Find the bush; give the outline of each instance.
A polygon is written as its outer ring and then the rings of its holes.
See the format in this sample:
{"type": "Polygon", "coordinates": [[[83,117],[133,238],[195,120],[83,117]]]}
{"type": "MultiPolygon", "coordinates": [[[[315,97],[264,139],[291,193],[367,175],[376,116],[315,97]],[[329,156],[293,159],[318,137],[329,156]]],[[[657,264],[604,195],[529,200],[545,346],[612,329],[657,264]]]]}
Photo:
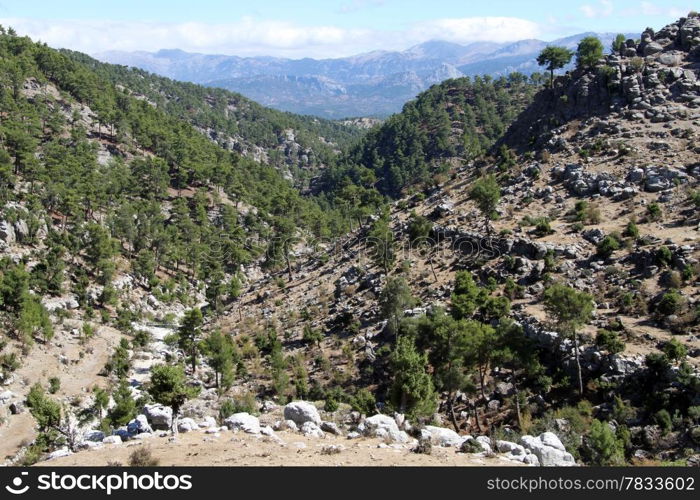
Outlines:
{"type": "Polygon", "coordinates": [[[339,404],[337,400],[332,396],[328,396],[325,401],[324,406],[324,411],[331,413],[332,413],[338,410],[339,404]]]}
{"type": "Polygon", "coordinates": [[[596,345],[604,349],[611,354],[615,354],[624,351],[625,345],[624,341],[620,338],[619,333],[604,329],[598,331],[596,338],[596,345]]]}
{"type": "Polygon", "coordinates": [[[671,417],[669,413],[666,409],[662,409],[654,414],[654,421],[662,430],[665,433],[669,432],[672,428],[672,421],[671,417]]]}
{"type": "Polygon", "coordinates": [[[586,441],[586,454],[590,464],[598,466],[607,466],[620,465],[624,464],[624,447],[608,424],[596,419],[592,421],[591,429],[586,441]]]}
{"type": "Polygon", "coordinates": [[[636,240],[639,236],[640,235],[638,227],[634,221],[629,221],[623,233],[623,236],[635,239],[636,240]]]}
{"type": "Polygon", "coordinates": [[[657,250],[656,257],[657,262],[662,266],[667,266],[671,264],[673,256],[671,250],[666,246],[662,246],[657,250]]]}
{"type": "Polygon", "coordinates": [[[663,346],[662,350],[669,360],[674,361],[679,361],[683,359],[687,356],[687,348],[681,343],[676,339],[672,339],[667,342],[663,346]]]}
{"type": "Polygon", "coordinates": [[[679,312],[683,303],[683,298],[677,290],[670,290],[663,295],[656,307],[656,312],[662,315],[673,315],[679,312]]]}
{"type": "Polygon", "coordinates": [[[151,449],[146,447],[142,446],[132,451],[129,457],[129,466],[136,467],[154,467],[159,465],[159,459],[155,458],[152,454],[151,449]]]}
{"type": "Polygon", "coordinates": [[[647,208],[647,217],[652,221],[656,221],[662,218],[662,210],[660,206],[656,203],[651,203],[647,208]]]}
{"type": "Polygon", "coordinates": [[[370,416],[377,413],[375,396],[367,388],[361,388],[350,400],[350,404],[353,410],[365,415],[370,416]]]}
{"type": "Polygon", "coordinates": [[[57,377],[52,377],[50,378],[49,379],[49,386],[48,391],[50,394],[54,394],[60,390],[61,382],[60,384],[60,379],[57,377]]]}
{"type": "Polygon", "coordinates": [[[236,413],[248,413],[252,415],[258,415],[258,408],[257,401],[254,394],[251,392],[246,392],[241,395],[223,401],[220,406],[219,411],[219,419],[221,421],[236,413]]]}
{"type": "Polygon", "coordinates": [[[614,252],[620,248],[620,242],[615,236],[611,235],[607,235],[598,243],[597,248],[597,252],[600,257],[605,258],[609,258],[614,252]]]}
{"type": "Polygon", "coordinates": [[[534,220],[535,229],[534,231],[537,236],[545,236],[553,233],[549,219],[545,217],[541,217],[534,220]]]}

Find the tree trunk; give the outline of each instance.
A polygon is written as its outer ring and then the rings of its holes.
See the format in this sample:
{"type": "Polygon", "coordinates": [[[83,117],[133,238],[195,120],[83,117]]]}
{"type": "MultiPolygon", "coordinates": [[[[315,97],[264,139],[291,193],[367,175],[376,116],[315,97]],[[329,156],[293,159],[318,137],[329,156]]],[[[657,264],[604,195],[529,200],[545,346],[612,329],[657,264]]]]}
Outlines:
{"type": "Polygon", "coordinates": [[[178,436],[178,421],[179,407],[177,411],[174,407],[173,410],[173,414],[171,430],[174,436],[178,436]]]}
{"type": "Polygon", "coordinates": [[[474,415],[475,423],[477,427],[478,432],[481,433],[482,431],[479,419],[477,407],[475,402],[472,402],[472,408],[474,415]]]}
{"type": "Polygon", "coordinates": [[[516,414],[519,431],[520,429],[522,432],[522,419],[520,403],[519,395],[519,391],[517,383],[516,375],[515,374],[515,370],[513,370],[512,375],[513,385],[515,398],[516,414]]]}
{"type": "Polygon", "coordinates": [[[579,393],[582,397],[584,392],[583,389],[582,371],[580,361],[580,357],[578,341],[578,335],[574,332],[574,343],[575,357],[577,372],[578,379],[579,393]]]}
{"type": "Polygon", "coordinates": [[[290,282],[293,281],[293,275],[290,261],[288,252],[285,248],[285,258],[287,266],[287,270],[289,277],[290,282]]]}
{"type": "Polygon", "coordinates": [[[430,266],[431,271],[433,275],[434,279],[437,284],[438,280],[434,267],[433,262],[433,255],[432,251],[429,255],[428,261],[430,266]]]}
{"type": "Polygon", "coordinates": [[[450,418],[455,430],[455,432],[459,432],[459,427],[454,411],[454,398],[453,394],[450,393],[449,397],[448,398],[448,404],[449,414],[450,418]]]}
{"type": "Polygon", "coordinates": [[[479,369],[480,383],[480,389],[482,397],[486,402],[485,387],[485,380],[484,382],[486,369],[480,367],[479,369]]]}

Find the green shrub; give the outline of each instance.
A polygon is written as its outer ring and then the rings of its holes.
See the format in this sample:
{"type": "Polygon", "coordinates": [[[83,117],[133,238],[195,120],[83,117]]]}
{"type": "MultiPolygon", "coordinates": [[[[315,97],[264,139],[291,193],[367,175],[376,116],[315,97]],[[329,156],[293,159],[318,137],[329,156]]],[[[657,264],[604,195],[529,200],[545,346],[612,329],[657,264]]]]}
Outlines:
{"type": "Polygon", "coordinates": [[[673,255],[670,249],[666,246],[662,246],[657,250],[656,257],[657,262],[662,266],[667,266],[671,264],[673,255]]]}
{"type": "Polygon", "coordinates": [[[598,466],[611,466],[624,464],[624,446],[607,423],[596,419],[592,421],[590,432],[586,440],[586,454],[590,464],[598,466]]]}
{"type": "Polygon", "coordinates": [[[629,221],[623,233],[623,236],[635,239],[637,239],[640,235],[638,227],[634,221],[629,221]]]}
{"type": "Polygon", "coordinates": [[[54,377],[49,378],[49,386],[48,391],[50,394],[54,394],[60,390],[61,383],[59,378],[54,376],[54,377]]]}
{"type": "Polygon", "coordinates": [[[375,396],[367,388],[361,388],[355,395],[350,398],[350,404],[353,410],[365,415],[370,416],[377,413],[375,396]]]}
{"type": "Polygon", "coordinates": [[[662,348],[662,350],[669,360],[674,361],[679,361],[683,359],[687,356],[687,348],[680,342],[675,338],[666,342],[662,348]]]}
{"type": "Polygon", "coordinates": [[[659,204],[655,203],[651,203],[647,208],[647,217],[652,221],[656,221],[662,218],[662,210],[659,204]]]}
{"type": "Polygon", "coordinates": [[[603,258],[607,258],[611,256],[614,252],[620,248],[620,242],[617,238],[612,235],[607,235],[598,243],[597,248],[597,254],[603,258]]]}
{"type": "Polygon", "coordinates": [[[615,354],[624,351],[625,345],[624,341],[622,340],[617,332],[612,331],[605,329],[598,330],[596,338],[596,345],[606,350],[611,354],[615,354]]]}
{"type": "Polygon", "coordinates": [[[666,409],[662,409],[654,414],[654,421],[662,430],[665,433],[669,432],[672,428],[672,421],[671,417],[669,413],[666,409]]]}
{"type": "Polygon", "coordinates": [[[677,290],[670,290],[663,295],[656,307],[657,313],[668,316],[669,315],[677,314],[681,309],[683,302],[683,298],[677,290]]]}

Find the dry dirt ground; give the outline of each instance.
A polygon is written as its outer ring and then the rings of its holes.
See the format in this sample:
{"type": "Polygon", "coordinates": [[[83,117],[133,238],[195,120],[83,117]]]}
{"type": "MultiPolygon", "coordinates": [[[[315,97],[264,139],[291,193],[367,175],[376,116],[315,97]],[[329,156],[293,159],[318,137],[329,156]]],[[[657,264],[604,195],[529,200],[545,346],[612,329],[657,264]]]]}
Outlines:
{"type": "MultiPolygon", "coordinates": [[[[96,385],[106,386],[109,380],[98,375],[122,335],[114,328],[100,325],[94,337],[82,345],[79,339],[68,332],[74,323],[68,319],[64,328],[57,329],[56,335],[48,345],[35,345],[14,376],[14,381],[3,389],[14,393],[20,401],[24,400],[31,386],[37,382],[47,387],[49,377],[59,377],[62,386],[55,396],[63,401],[83,396],[96,385]]],[[[35,421],[27,410],[17,415],[7,415],[7,422],[0,427],[0,461],[18,452],[20,447],[34,439],[35,435],[35,421]]]]}
{"type": "Polygon", "coordinates": [[[513,466],[519,464],[500,458],[460,453],[454,448],[444,448],[434,447],[431,455],[412,453],[408,447],[377,447],[384,442],[376,438],[363,438],[351,440],[341,437],[327,435],[323,438],[307,438],[300,434],[283,431],[276,434],[282,441],[278,442],[269,437],[224,431],[217,436],[196,431],[185,434],[180,433],[175,442],[171,442],[169,437],[152,437],[141,441],[131,441],[121,445],[106,445],[102,448],[78,452],[73,455],[39,463],[38,466],[104,466],[116,463],[128,466],[130,453],[142,446],[149,448],[153,456],[158,459],[161,466],[467,466],[513,466]],[[323,448],[332,445],[343,446],[341,453],[329,454],[323,452],[323,448]]]}

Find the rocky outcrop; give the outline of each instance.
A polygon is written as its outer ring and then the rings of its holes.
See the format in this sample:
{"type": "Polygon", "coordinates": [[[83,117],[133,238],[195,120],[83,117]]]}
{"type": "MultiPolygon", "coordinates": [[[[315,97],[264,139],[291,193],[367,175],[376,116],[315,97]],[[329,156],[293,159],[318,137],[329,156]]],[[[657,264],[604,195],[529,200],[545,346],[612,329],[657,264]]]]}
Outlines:
{"type": "MultiPolygon", "coordinates": [[[[507,145],[521,152],[537,149],[561,150],[557,127],[573,120],[583,121],[592,117],[604,117],[617,112],[637,121],[647,119],[653,122],[668,122],[688,116],[689,111],[700,107],[700,85],[697,67],[683,64],[700,59],[700,37],[698,33],[699,18],[684,18],[663,28],[658,32],[646,31],[639,43],[628,39],[621,53],[608,55],[592,68],[579,68],[555,80],[553,87],[540,92],[529,107],[519,116],[496,146],[507,145]]],[[[571,188],[579,191],[587,190],[583,182],[574,182],[571,188]]]]}
{"type": "Polygon", "coordinates": [[[286,405],[284,409],[284,416],[285,420],[292,420],[297,426],[301,426],[307,422],[311,422],[317,425],[321,424],[322,420],[318,411],[315,406],[311,403],[303,401],[295,401],[286,405]]]}
{"type": "Polygon", "coordinates": [[[162,429],[167,430],[171,428],[172,424],[172,409],[168,407],[158,404],[144,405],[144,414],[151,426],[155,429],[162,429]]]}
{"type": "Polygon", "coordinates": [[[387,415],[378,414],[367,418],[357,428],[358,432],[366,436],[382,438],[392,442],[405,443],[410,440],[406,432],[400,430],[395,419],[387,415]]]}
{"type": "Polygon", "coordinates": [[[521,437],[520,444],[536,456],[541,466],[576,466],[575,458],[567,451],[557,436],[550,432],[546,432],[537,437],[526,435],[521,437]]]}
{"type": "Polygon", "coordinates": [[[224,420],[224,425],[226,425],[229,430],[241,430],[250,434],[259,434],[261,429],[258,418],[242,411],[241,413],[237,413],[230,416],[224,420]]]}

